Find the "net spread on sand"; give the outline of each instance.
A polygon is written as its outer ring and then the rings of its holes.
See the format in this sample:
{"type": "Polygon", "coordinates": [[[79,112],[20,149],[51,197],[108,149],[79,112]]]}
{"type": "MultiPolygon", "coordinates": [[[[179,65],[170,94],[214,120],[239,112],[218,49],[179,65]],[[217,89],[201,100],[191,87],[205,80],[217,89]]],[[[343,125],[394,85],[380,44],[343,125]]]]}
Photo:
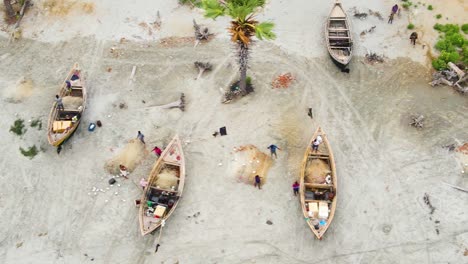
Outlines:
{"type": "Polygon", "coordinates": [[[121,164],[125,166],[129,172],[133,171],[140,162],[142,161],[146,154],[145,147],[138,139],[132,139],[118,154],[111,159],[106,162],[105,168],[109,173],[114,174],[118,174],[120,170],[119,169],[119,165],[121,164]]]}
{"type": "Polygon", "coordinates": [[[234,160],[232,164],[235,170],[234,172],[235,176],[239,181],[244,183],[253,184],[254,182],[255,175],[259,175],[261,178],[262,184],[264,184],[266,180],[268,170],[271,164],[271,158],[266,154],[258,150],[255,146],[251,145],[236,147],[233,152],[234,156],[234,160]]]}
{"type": "Polygon", "coordinates": [[[171,189],[172,186],[177,186],[177,182],[179,179],[177,176],[177,172],[174,170],[167,169],[163,169],[158,175],[156,181],[156,186],[159,186],[159,188],[166,189],[171,189]]]}
{"type": "Polygon", "coordinates": [[[331,173],[328,163],[326,161],[319,159],[314,159],[310,161],[309,162],[305,172],[305,182],[309,183],[320,184],[324,183],[325,181],[326,176],[331,173]]]}
{"type": "Polygon", "coordinates": [[[83,103],[83,99],[80,97],[78,97],[66,96],[62,98],[62,101],[65,109],[78,109],[83,103]]]}

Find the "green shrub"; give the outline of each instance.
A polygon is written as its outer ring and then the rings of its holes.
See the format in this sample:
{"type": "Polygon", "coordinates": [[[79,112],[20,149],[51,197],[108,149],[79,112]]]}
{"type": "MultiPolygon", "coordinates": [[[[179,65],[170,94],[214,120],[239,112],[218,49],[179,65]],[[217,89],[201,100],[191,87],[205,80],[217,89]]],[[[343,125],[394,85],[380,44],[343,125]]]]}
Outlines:
{"type": "Polygon", "coordinates": [[[403,8],[408,9],[409,9],[409,7],[413,4],[410,2],[406,2],[402,4],[403,8]]]}
{"type": "Polygon", "coordinates": [[[446,38],[452,44],[456,46],[462,48],[465,42],[465,38],[459,33],[452,33],[454,34],[447,35],[446,38]]]}
{"type": "MultiPolygon", "coordinates": [[[[440,38],[435,45],[435,47],[440,53],[439,57],[433,60],[432,63],[433,67],[437,70],[439,70],[447,68],[447,62],[459,63],[463,63],[465,66],[468,65],[468,41],[463,34],[460,33],[460,26],[453,24],[447,24],[443,25],[438,23],[434,25],[434,29],[440,32],[440,38]]],[[[468,25],[464,28],[468,30],[468,25]]],[[[463,31],[463,25],[462,28],[463,31]]]]}
{"type": "Polygon", "coordinates": [[[440,51],[446,51],[451,52],[455,51],[455,49],[452,44],[451,44],[449,40],[445,39],[442,39],[436,42],[435,48],[440,51]]]}
{"type": "Polygon", "coordinates": [[[436,17],[436,19],[438,19],[442,18],[442,15],[441,14],[437,14],[436,17]]]}
{"type": "Polygon", "coordinates": [[[407,29],[411,30],[415,28],[414,24],[410,23],[407,27],[407,29]]]}
{"type": "Polygon", "coordinates": [[[36,120],[32,120],[30,126],[33,127],[37,127],[38,130],[41,130],[42,128],[42,121],[39,119],[34,119],[36,120]]]}
{"type": "Polygon", "coordinates": [[[433,10],[433,6],[431,5],[429,5],[427,9],[431,11],[433,10]]]}
{"type": "Polygon", "coordinates": [[[15,120],[13,125],[11,126],[9,131],[14,133],[15,134],[19,136],[23,135],[26,131],[23,119],[18,119],[16,120],[15,120]]]}
{"type": "Polygon", "coordinates": [[[444,61],[438,58],[433,60],[432,59],[432,64],[433,68],[439,71],[440,70],[446,69],[447,67],[447,63],[444,61]]]}
{"type": "Polygon", "coordinates": [[[21,153],[25,156],[30,158],[31,159],[35,157],[33,156],[36,156],[39,152],[36,146],[34,145],[31,147],[30,147],[26,150],[20,147],[20,149],[19,147],[21,153]]]}
{"type": "Polygon", "coordinates": [[[463,24],[461,28],[462,31],[466,34],[468,34],[468,24],[463,24]]]}

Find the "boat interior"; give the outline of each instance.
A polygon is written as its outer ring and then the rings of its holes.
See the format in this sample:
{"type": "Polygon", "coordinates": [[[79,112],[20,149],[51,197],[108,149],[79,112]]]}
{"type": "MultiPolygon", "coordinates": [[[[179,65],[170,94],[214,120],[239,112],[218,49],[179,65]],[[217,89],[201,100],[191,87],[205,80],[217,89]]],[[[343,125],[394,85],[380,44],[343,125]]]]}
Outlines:
{"type": "Polygon", "coordinates": [[[346,18],[334,18],[329,20],[328,29],[328,36],[330,48],[335,55],[339,58],[344,60],[347,57],[351,55],[351,50],[350,48],[352,44],[350,33],[347,27],[346,22],[346,18]]]}
{"type": "MultiPolygon", "coordinates": [[[[308,155],[307,168],[310,168],[310,172],[306,172],[306,177],[304,177],[304,192],[305,208],[311,224],[318,233],[328,225],[328,219],[330,215],[332,203],[336,193],[334,186],[329,156],[326,150],[319,148],[319,153],[311,153],[308,155]]],[[[325,144],[321,144],[320,147],[325,148],[325,144]]]]}
{"type": "Polygon", "coordinates": [[[152,179],[147,188],[146,197],[146,204],[143,204],[144,208],[144,215],[143,219],[144,223],[144,228],[147,230],[151,228],[152,224],[160,222],[169,213],[180,197],[179,195],[178,188],[180,181],[180,167],[176,165],[164,163],[160,169],[157,176],[152,179]]]}

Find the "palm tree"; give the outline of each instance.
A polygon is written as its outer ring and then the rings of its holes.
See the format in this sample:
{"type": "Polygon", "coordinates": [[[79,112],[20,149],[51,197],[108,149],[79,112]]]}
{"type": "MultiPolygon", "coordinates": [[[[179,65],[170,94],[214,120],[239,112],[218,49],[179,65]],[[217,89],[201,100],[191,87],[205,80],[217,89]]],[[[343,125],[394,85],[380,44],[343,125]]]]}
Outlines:
{"type": "Polygon", "coordinates": [[[272,31],[274,24],[270,22],[263,22],[261,23],[255,19],[256,12],[265,5],[265,0],[202,0],[202,7],[205,11],[205,16],[214,19],[220,16],[224,16],[226,15],[232,18],[229,29],[228,30],[231,36],[231,41],[237,45],[238,51],[238,59],[240,75],[239,87],[242,94],[246,94],[249,92],[246,90],[247,82],[247,68],[250,43],[252,43],[254,34],[260,40],[266,39],[267,40],[275,39],[276,35],[272,31]]]}
{"type": "Polygon", "coordinates": [[[7,12],[8,17],[12,17],[16,14],[15,13],[11,4],[11,0],[4,0],[4,5],[6,9],[6,14],[7,12]]]}

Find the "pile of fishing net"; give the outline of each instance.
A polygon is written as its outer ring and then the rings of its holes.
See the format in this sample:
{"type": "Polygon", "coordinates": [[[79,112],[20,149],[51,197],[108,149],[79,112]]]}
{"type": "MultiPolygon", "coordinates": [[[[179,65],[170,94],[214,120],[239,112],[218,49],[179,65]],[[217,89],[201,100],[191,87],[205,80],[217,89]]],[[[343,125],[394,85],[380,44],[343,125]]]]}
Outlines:
{"type": "Polygon", "coordinates": [[[325,183],[325,179],[327,175],[331,174],[331,171],[329,166],[327,162],[323,160],[319,159],[315,159],[311,160],[305,172],[305,181],[309,183],[320,184],[321,184],[325,183]]]}
{"type": "Polygon", "coordinates": [[[163,169],[158,175],[155,183],[158,188],[165,189],[171,189],[172,186],[177,187],[179,178],[177,176],[177,171],[172,169],[163,169]]]}
{"type": "Polygon", "coordinates": [[[65,109],[77,109],[81,106],[83,105],[83,99],[80,97],[66,96],[62,98],[62,101],[65,109]]]}
{"type": "Polygon", "coordinates": [[[253,184],[256,175],[259,175],[263,184],[266,179],[268,170],[271,165],[271,158],[266,154],[262,152],[252,145],[247,145],[234,148],[233,154],[234,158],[230,165],[237,180],[249,184],[253,184]]]}
{"type": "Polygon", "coordinates": [[[119,165],[124,165],[130,173],[132,171],[137,167],[137,165],[141,163],[147,153],[145,149],[145,145],[137,139],[132,139],[118,154],[106,162],[105,166],[104,166],[107,171],[112,174],[119,174],[120,170],[119,169],[119,165]]]}

